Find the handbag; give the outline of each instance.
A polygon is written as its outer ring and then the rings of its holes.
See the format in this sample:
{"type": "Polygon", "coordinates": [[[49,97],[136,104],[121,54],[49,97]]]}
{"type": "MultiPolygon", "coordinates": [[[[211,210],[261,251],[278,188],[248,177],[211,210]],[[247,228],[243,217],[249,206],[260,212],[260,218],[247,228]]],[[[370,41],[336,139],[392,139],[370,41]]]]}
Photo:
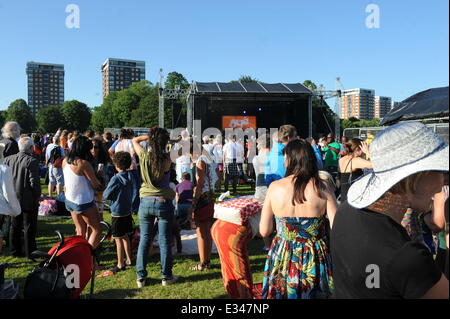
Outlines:
{"type": "Polygon", "coordinates": [[[198,223],[204,222],[209,220],[213,218],[214,214],[214,204],[216,200],[216,196],[214,192],[211,188],[211,180],[209,172],[209,165],[207,164],[206,174],[208,179],[208,183],[209,189],[208,191],[201,194],[194,207],[193,214],[193,219],[198,223]]]}
{"type": "Polygon", "coordinates": [[[48,267],[43,262],[37,267],[27,276],[24,288],[24,299],[68,299],[73,290],[68,288],[66,284],[66,274],[63,266],[56,261],[55,264],[55,268],[48,267]]]}

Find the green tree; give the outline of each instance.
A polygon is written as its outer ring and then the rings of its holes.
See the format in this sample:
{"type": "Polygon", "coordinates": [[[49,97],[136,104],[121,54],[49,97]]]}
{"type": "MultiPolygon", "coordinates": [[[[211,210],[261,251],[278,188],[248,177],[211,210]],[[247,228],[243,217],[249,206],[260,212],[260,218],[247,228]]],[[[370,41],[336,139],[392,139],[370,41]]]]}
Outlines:
{"type": "Polygon", "coordinates": [[[132,111],[138,108],[139,104],[140,97],[136,95],[131,89],[126,89],[118,92],[117,97],[112,104],[112,112],[113,116],[117,119],[121,127],[125,125],[130,120],[132,111]]]}
{"type": "Polygon", "coordinates": [[[303,83],[303,85],[307,88],[312,91],[315,91],[317,88],[316,84],[310,80],[305,80],[303,83]]]}
{"type": "Polygon", "coordinates": [[[190,85],[186,78],[180,73],[176,72],[170,72],[167,76],[165,83],[165,88],[170,89],[174,89],[178,85],[181,89],[185,89],[189,88],[190,85]]]}
{"type": "Polygon", "coordinates": [[[241,75],[237,81],[235,80],[230,81],[230,83],[234,83],[239,82],[244,83],[248,83],[261,82],[257,79],[252,77],[253,76],[247,75],[241,75]]]}
{"type": "Polygon", "coordinates": [[[62,105],[60,109],[62,117],[68,130],[74,130],[85,131],[89,127],[91,120],[92,115],[90,110],[87,105],[79,101],[75,100],[70,100],[72,101],[67,101],[62,105]]]}
{"type": "Polygon", "coordinates": [[[106,106],[105,104],[100,105],[102,106],[95,107],[93,108],[92,113],[91,124],[90,126],[93,130],[98,131],[102,131],[106,128],[112,128],[116,127],[115,122],[112,116],[111,108],[106,106]]]}
{"type": "Polygon", "coordinates": [[[158,125],[159,119],[159,95],[157,86],[149,86],[149,89],[145,96],[141,96],[138,107],[132,111],[129,121],[127,122],[127,126],[134,127],[149,127],[153,126],[158,125]]]}
{"type": "Polygon", "coordinates": [[[20,125],[22,132],[29,133],[33,132],[36,128],[36,121],[30,109],[25,100],[21,99],[17,99],[10,104],[7,111],[6,121],[16,121],[20,125]]]}
{"type": "Polygon", "coordinates": [[[49,106],[39,110],[36,117],[37,121],[37,127],[39,132],[43,133],[56,132],[58,128],[67,126],[61,113],[60,106],[49,106]]]}
{"type": "Polygon", "coordinates": [[[358,127],[358,126],[357,122],[354,122],[349,119],[341,119],[341,121],[340,126],[342,131],[347,128],[353,128],[358,127]]]}
{"type": "Polygon", "coordinates": [[[381,120],[376,118],[369,120],[361,120],[359,123],[360,127],[375,127],[379,126],[381,120]]]}
{"type": "MultiPolygon", "coordinates": [[[[173,121],[175,126],[182,127],[186,127],[187,106],[186,97],[179,97],[178,99],[165,101],[165,127],[172,127],[172,116],[175,117],[173,121]],[[181,105],[181,109],[179,114],[173,114],[172,108],[176,105],[181,105]]],[[[188,89],[190,85],[189,81],[180,73],[176,72],[172,72],[168,74],[165,84],[165,88],[172,89],[176,88],[177,85],[182,89],[188,89]]]]}
{"type": "Polygon", "coordinates": [[[2,110],[1,112],[0,110],[0,127],[3,127],[6,121],[7,116],[7,112],[6,110],[2,110]]]}

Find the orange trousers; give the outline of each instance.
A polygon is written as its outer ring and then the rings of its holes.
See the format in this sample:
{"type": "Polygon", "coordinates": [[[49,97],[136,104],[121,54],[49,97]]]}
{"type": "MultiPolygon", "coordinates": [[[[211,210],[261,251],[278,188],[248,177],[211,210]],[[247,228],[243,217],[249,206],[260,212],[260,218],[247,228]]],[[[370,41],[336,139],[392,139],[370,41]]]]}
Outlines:
{"type": "Polygon", "coordinates": [[[211,229],[211,233],[219,254],[221,264],[221,268],[224,285],[230,299],[252,299],[253,295],[252,291],[253,285],[252,275],[250,269],[250,264],[247,247],[247,243],[252,236],[251,226],[242,226],[220,220],[216,220],[211,229]]]}

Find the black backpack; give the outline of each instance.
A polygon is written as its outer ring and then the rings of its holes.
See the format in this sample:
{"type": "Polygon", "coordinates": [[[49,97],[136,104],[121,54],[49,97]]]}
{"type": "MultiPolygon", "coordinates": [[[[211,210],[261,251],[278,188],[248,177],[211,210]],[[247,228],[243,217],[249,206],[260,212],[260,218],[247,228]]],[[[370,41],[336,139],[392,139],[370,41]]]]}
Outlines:
{"type": "Polygon", "coordinates": [[[62,165],[62,157],[61,148],[58,146],[57,146],[53,148],[50,154],[49,163],[51,163],[53,167],[61,167],[62,165]]]}

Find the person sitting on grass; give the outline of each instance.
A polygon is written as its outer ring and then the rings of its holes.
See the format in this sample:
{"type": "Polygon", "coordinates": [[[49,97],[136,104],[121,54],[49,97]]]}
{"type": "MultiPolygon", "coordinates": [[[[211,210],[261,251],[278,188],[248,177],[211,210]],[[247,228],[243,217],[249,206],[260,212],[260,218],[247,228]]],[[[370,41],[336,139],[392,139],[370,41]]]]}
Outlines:
{"type": "Polygon", "coordinates": [[[131,166],[131,155],[127,152],[115,152],[114,163],[115,167],[118,172],[114,177],[112,177],[103,195],[104,200],[111,200],[110,210],[112,215],[112,236],[114,239],[116,244],[118,261],[117,266],[112,269],[113,274],[125,270],[127,265],[130,266],[132,262],[131,259],[131,248],[129,234],[131,234],[133,230],[133,220],[131,215],[132,209],[132,198],[133,190],[131,172],[126,170],[131,166]],[[124,257],[126,257],[126,264],[124,264],[124,257]]]}

